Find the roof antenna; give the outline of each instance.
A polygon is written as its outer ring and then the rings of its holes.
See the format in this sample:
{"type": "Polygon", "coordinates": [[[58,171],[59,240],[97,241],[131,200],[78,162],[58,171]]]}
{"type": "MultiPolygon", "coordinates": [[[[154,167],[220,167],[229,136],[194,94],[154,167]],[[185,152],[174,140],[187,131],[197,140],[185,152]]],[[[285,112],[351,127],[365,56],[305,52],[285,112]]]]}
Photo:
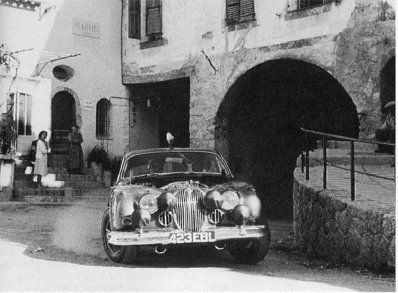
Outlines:
{"type": "Polygon", "coordinates": [[[174,147],[174,136],[172,136],[170,132],[167,132],[166,137],[167,141],[169,145],[169,149],[172,150],[174,147]]]}

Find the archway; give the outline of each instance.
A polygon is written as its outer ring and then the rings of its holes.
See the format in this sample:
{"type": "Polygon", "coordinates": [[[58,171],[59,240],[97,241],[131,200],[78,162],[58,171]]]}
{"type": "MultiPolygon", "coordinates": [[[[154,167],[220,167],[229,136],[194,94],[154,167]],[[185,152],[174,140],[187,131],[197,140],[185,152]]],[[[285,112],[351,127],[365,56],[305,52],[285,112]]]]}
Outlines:
{"type": "Polygon", "coordinates": [[[238,179],[248,180],[255,186],[262,199],[266,214],[276,217],[292,217],[292,198],[293,172],[296,166],[296,161],[303,144],[303,136],[300,131],[300,127],[353,137],[358,137],[359,125],[356,108],[348,94],[334,77],[318,66],[302,61],[290,59],[280,59],[266,62],[251,69],[244,74],[231,86],[219,108],[216,117],[216,146],[227,148],[219,151],[226,153],[232,169],[238,179]]]}
{"type": "Polygon", "coordinates": [[[55,94],[52,100],[51,111],[51,128],[52,130],[51,145],[54,153],[63,153],[67,152],[68,146],[68,141],[67,137],[72,125],[76,123],[76,112],[75,99],[69,92],[65,91],[60,91],[55,94]]]}

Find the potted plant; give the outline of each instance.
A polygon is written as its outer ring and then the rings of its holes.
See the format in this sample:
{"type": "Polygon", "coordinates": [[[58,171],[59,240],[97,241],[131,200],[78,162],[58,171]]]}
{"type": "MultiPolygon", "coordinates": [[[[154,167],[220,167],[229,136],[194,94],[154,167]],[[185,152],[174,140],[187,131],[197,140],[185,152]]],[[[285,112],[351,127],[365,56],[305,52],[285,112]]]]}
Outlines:
{"type": "Polygon", "coordinates": [[[103,174],[104,170],[108,170],[109,168],[110,161],[109,157],[107,153],[102,146],[101,146],[96,145],[89,153],[87,158],[88,166],[90,166],[93,173],[96,176],[98,181],[102,181],[103,177],[103,174]]]}

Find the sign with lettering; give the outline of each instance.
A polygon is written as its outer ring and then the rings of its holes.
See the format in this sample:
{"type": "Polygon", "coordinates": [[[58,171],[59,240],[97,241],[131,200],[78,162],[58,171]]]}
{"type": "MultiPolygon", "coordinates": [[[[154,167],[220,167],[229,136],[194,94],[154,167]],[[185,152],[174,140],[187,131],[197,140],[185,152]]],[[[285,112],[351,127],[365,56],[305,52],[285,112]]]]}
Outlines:
{"type": "Polygon", "coordinates": [[[98,23],[93,22],[80,19],[73,19],[73,28],[72,33],[76,35],[79,35],[87,37],[96,38],[100,38],[100,24],[98,23]]]}

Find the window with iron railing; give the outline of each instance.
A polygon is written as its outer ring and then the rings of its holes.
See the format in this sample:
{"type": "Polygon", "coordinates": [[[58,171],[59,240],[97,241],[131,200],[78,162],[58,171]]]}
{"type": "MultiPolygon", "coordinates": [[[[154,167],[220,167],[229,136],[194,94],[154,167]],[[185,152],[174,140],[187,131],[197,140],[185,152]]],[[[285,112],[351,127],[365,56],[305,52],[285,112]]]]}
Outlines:
{"type": "Polygon", "coordinates": [[[128,7],[128,14],[129,20],[128,18],[129,32],[129,38],[141,39],[141,0],[129,0],[128,7]]]}
{"type": "Polygon", "coordinates": [[[228,25],[255,20],[254,4],[254,0],[226,0],[226,22],[228,25]]]}
{"type": "Polygon", "coordinates": [[[96,110],[96,136],[100,138],[109,137],[110,135],[111,115],[111,103],[106,99],[102,99],[97,103],[96,110]]]}

